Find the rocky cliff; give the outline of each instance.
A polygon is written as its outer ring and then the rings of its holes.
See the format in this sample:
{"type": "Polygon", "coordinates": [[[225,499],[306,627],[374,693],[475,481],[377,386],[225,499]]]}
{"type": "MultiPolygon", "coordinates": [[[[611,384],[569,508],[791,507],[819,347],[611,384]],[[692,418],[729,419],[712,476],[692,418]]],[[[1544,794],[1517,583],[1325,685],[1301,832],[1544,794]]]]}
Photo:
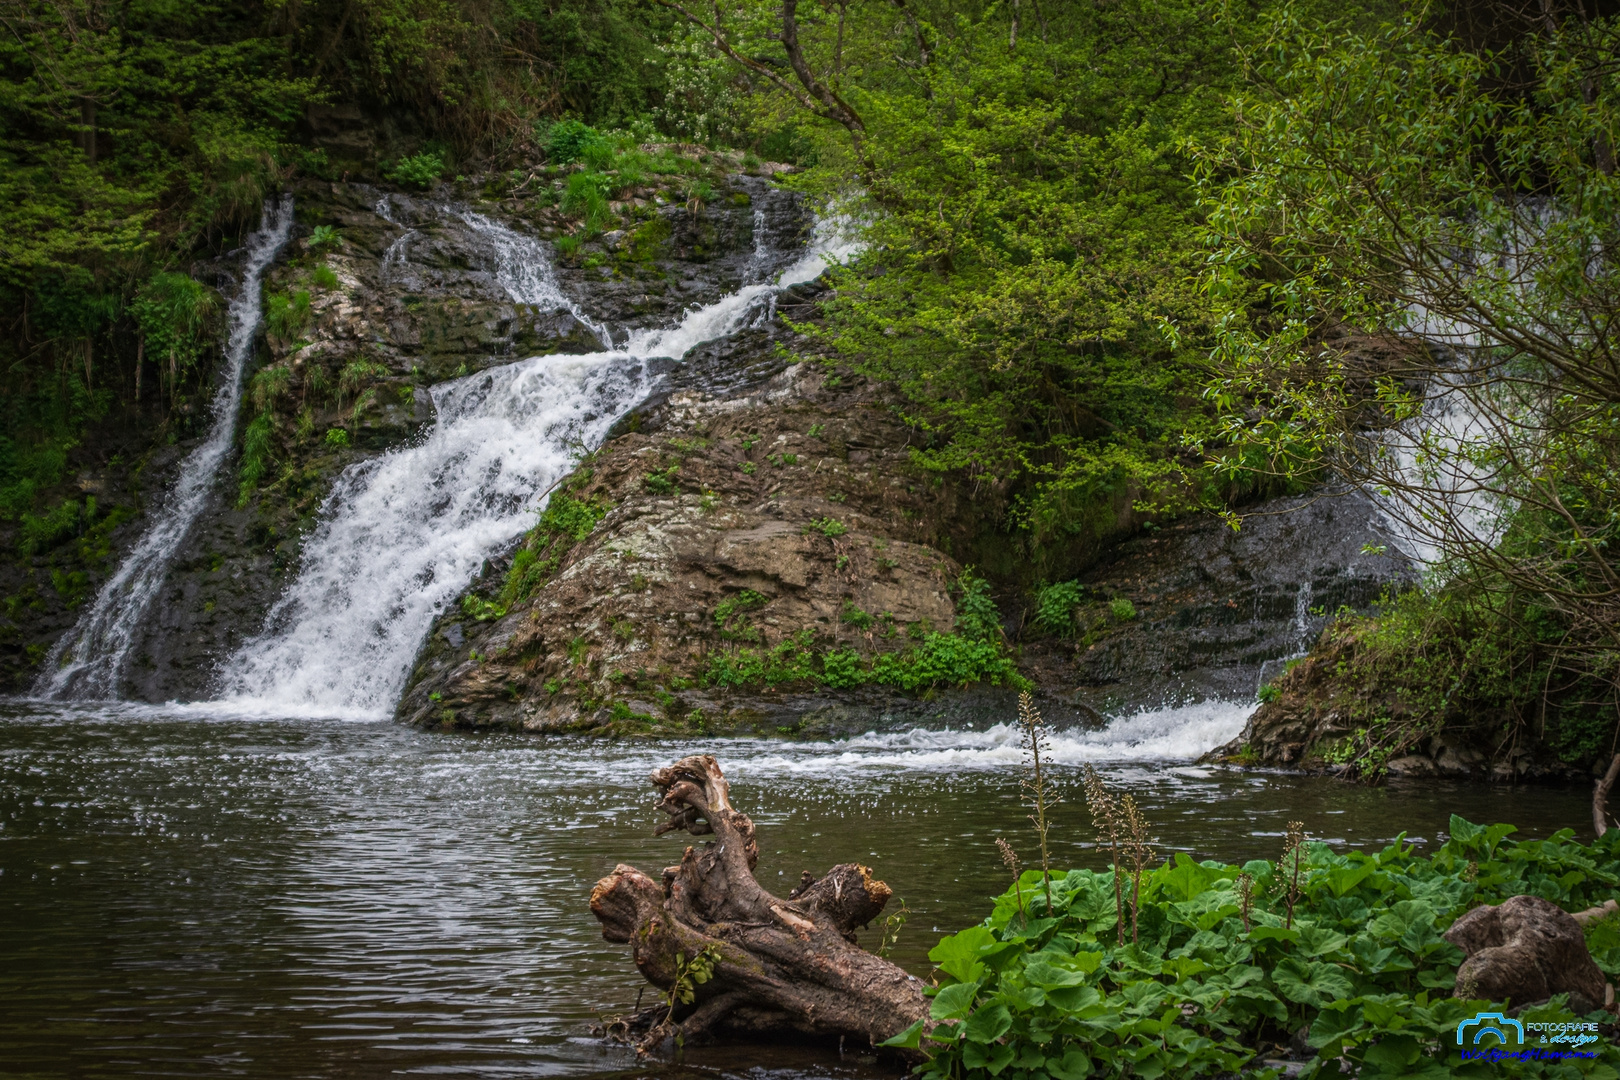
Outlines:
{"type": "MultiPolygon", "coordinates": [[[[1001,497],[916,468],[909,451],[919,438],[886,390],[817,361],[788,325],[815,320],[819,285],[783,292],[765,320],[664,363],[660,387],[563,481],[532,532],[488,558],[480,575],[431,628],[398,714],[417,723],[579,730],[728,729],[829,733],[885,723],[993,724],[1010,716],[1015,683],[1031,678],[1052,721],[1095,724],[1108,712],[1202,696],[1246,699],[1272,664],[1302,650],[1338,605],[1362,606],[1408,570],[1396,560],[1360,553],[1377,536],[1373,508],[1357,499],[1283,500],[1260,509],[1238,535],[1211,518],[1153,527],[1107,551],[1083,576],[1070,632],[1043,630],[1030,620],[1034,586],[1004,530],[1001,497]]],[[[338,474],[419,437],[434,421],[431,386],[525,356],[600,350],[603,335],[672,323],[685,310],[772,275],[804,248],[813,220],[798,197],[716,159],[705,202],[654,184],[613,207],[620,226],[584,240],[533,178],[484,179],[425,195],[355,183],[303,182],[296,189],[299,227],[266,286],[269,313],[241,424],[244,451],[175,560],[128,677],[129,693],[148,700],[209,697],[220,660],[263,627],[338,474]],[[535,303],[513,299],[511,270],[524,264],[554,263],[555,278],[528,284],[535,303]]],[[[229,275],[229,261],[198,271],[229,275]]]]}

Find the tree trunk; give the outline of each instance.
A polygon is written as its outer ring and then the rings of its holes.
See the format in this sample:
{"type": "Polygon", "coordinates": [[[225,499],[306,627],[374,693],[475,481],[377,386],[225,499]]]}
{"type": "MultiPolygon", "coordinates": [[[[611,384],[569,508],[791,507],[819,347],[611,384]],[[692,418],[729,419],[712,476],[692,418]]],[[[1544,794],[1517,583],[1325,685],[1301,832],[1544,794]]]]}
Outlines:
{"type": "Polygon", "coordinates": [[[1595,784],[1592,807],[1594,830],[1597,837],[1601,837],[1607,832],[1606,807],[1609,794],[1617,778],[1620,778],[1620,753],[1616,753],[1613,758],[1604,775],[1595,784]]]}
{"type": "Polygon", "coordinates": [[[858,947],[855,931],[878,916],[892,893],[862,865],[842,863],[817,880],[808,875],[785,900],[769,894],[752,875],[758,858],[752,820],[731,806],[728,783],[713,756],[691,756],[653,773],[650,780],[663,796],[658,806],[670,816],[654,834],[678,830],[715,838],[701,849],[687,847],[679,865],[664,870],[661,883],[624,864],[596,884],[589,901],[608,941],[631,944],[635,965],[667,997],[695,956],[714,958],[712,976],[700,984],[685,980],[690,1003],[660,1004],[632,1021],[632,1028],[645,1029],[644,1050],[678,1030],[684,1041],[719,1034],[779,1034],[857,1039],[868,1046],[884,1041],[929,1015],[922,982],[888,961],[858,947]]]}

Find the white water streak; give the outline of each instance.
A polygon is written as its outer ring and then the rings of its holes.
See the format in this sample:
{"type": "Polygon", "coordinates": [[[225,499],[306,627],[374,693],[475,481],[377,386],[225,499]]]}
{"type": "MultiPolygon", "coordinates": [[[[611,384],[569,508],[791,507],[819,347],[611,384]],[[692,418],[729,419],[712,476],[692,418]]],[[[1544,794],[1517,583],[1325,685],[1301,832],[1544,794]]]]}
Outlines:
{"type": "MultiPolygon", "coordinates": [[[[836,777],[854,769],[888,772],[954,772],[971,769],[1018,769],[1025,759],[1021,732],[1016,725],[1001,724],[984,731],[916,730],[885,734],[872,733],[828,744],[802,744],[748,758],[728,770],[735,778],[790,774],[836,777]]],[[[1070,730],[1051,733],[1048,762],[1058,766],[1077,766],[1093,762],[1192,760],[1238,735],[1256,704],[1211,700],[1200,703],[1145,710],[1113,720],[1101,730],[1070,730]]]]}
{"type": "Polygon", "coordinates": [[[460,217],[491,244],[496,258],[496,276],[513,301],[549,310],[566,310],[583,325],[591,329],[606,350],[614,348],[611,331],[602,323],[589,317],[559,286],[547,253],[538,241],[484,216],[470,211],[462,211],[460,217]]]}
{"type": "Polygon", "coordinates": [[[115,699],[122,672],[139,626],[166,577],[170,561],[204,507],[223,464],[233,445],[244,372],[262,316],[262,275],[288,238],[294,220],[291,196],[265,203],[260,228],[249,237],[239,294],[228,305],[228,336],[217,390],[211,405],[212,425],[207,437],[182,463],[177,484],[146,531],[72,631],[58,641],[34,690],[45,697],[115,699]]]}
{"type": "MultiPolygon", "coordinates": [[[[532,525],[544,493],[573,467],[577,447],[598,445],[616,419],[644,398],[654,385],[648,361],[656,357],[681,357],[694,346],[740,330],[783,287],[808,281],[854,249],[829,230],[774,284],[753,284],[686,315],[676,327],[631,332],[622,347],[592,354],[534,357],[435,387],[436,426],[426,440],[346,470],[323,507],[321,523],[306,543],[299,576],[271,612],[265,631],[244,645],[222,670],[222,689],[235,708],[373,719],[391,713],[432,622],[464,589],[485,560],[532,525]]],[[[515,302],[579,311],[559,290],[539,243],[477,214],[461,216],[494,245],[497,277],[515,302]]]]}
{"type": "Polygon", "coordinates": [[[1392,482],[1408,486],[1405,493],[1371,491],[1394,543],[1405,556],[1431,569],[1453,552],[1492,546],[1499,537],[1508,508],[1496,490],[1500,482],[1495,469],[1478,463],[1495,448],[1504,433],[1485,417],[1471,394],[1487,392],[1479,387],[1464,386],[1447,374],[1436,378],[1417,417],[1386,432],[1383,442],[1389,459],[1385,469],[1392,482]]]}

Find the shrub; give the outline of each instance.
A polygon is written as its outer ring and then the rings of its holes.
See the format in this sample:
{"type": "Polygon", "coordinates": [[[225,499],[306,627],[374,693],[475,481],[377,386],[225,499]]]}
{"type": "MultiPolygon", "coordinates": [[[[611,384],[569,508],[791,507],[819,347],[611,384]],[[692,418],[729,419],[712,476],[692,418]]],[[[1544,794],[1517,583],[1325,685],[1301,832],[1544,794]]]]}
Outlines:
{"type": "Polygon", "coordinates": [[[81,518],[79,501],[70,499],[59,503],[48,512],[38,515],[26,512],[20,515],[20,524],[18,548],[23,555],[30,556],[50,548],[62,541],[78,534],[81,518]]]}
{"type": "Polygon", "coordinates": [[[552,125],[543,137],[547,157],[553,165],[565,165],[580,160],[586,148],[604,141],[599,131],[577,120],[565,120],[552,125]]]}
{"type": "Polygon", "coordinates": [[[245,506],[269,469],[271,462],[271,451],[272,421],[268,413],[262,413],[249,424],[244,433],[239,486],[238,507],[245,506]]]}
{"type": "Polygon", "coordinates": [[[974,576],[971,567],[964,569],[956,584],[960,597],[957,607],[956,629],[971,641],[998,641],[1001,636],[1000,612],[990,594],[990,587],[988,581],[974,576]]]}
{"type": "Polygon", "coordinates": [[[1073,635],[1075,628],[1074,612],[1084,596],[1084,590],[1078,581],[1073,580],[1044,586],[1037,592],[1035,622],[1041,629],[1058,636],[1073,635]]]}
{"type": "Polygon", "coordinates": [[[388,178],[403,186],[427,189],[442,176],[446,168],[446,162],[440,154],[435,152],[424,152],[402,159],[385,172],[388,178]]]}
{"type": "Polygon", "coordinates": [[[830,651],[822,658],[822,684],[833,689],[850,688],[861,685],[866,681],[867,673],[861,662],[859,655],[852,649],[830,651]]]}
{"type": "Polygon", "coordinates": [[[355,394],[368,383],[376,379],[386,377],[389,373],[389,369],[380,363],[360,358],[351,361],[342,368],[339,374],[338,384],[340,397],[355,394]]]}
{"type": "Polygon", "coordinates": [[[667,495],[675,492],[675,485],[674,478],[678,471],[678,465],[672,465],[667,470],[651,472],[644,477],[643,481],[645,489],[652,494],[667,495]]]}
{"type": "Polygon", "coordinates": [[[605,171],[615,167],[617,154],[609,141],[600,138],[583,145],[580,152],[580,159],[587,168],[596,171],[605,171]]]}
{"type": "Polygon", "coordinates": [[[502,617],[508,612],[506,607],[470,593],[462,598],[461,605],[464,614],[478,622],[491,621],[502,617]]]}
{"type": "Polygon", "coordinates": [[[608,193],[609,179],[598,173],[581,172],[570,175],[560,205],[561,210],[567,214],[580,217],[588,233],[600,232],[612,214],[608,206],[608,193]]]}
{"type": "Polygon", "coordinates": [[[1137,615],[1137,611],[1132,602],[1124,597],[1116,597],[1109,601],[1109,611],[1114,618],[1120,621],[1129,621],[1135,619],[1137,615]]]}
{"type": "Polygon", "coordinates": [[[915,647],[896,653],[885,653],[873,658],[869,682],[891,686],[910,692],[949,686],[963,687],[978,682],[1027,688],[1028,682],[1018,673],[1014,662],[995,641],[970,638],[964,635],[934,632],[925,635],[915,647]]]}
{"type": "Polygon", "coordinates": [[[259,370],[254,376],[250,385],[250,398],[256,411],[262,413],[269,411],[275,401],[287,394],[290,385],[292,374],[291,369],[283,363],[259,370]]]}
{"type": "Polygon", "coordinates": [[[805,527],[805,534],[814,531],[830,539],[845,535],[849,531],[847,526],[837,519],[829,517],[814,519],[805,527]]]}
{"type": "Polygon", "coordinates": [[[319,225],[313,229],[307,241],[307,246],[312,250],[318,250],[338,247],[341,243],[341,237],[338,230],[330,225],[319,225]]]}
{"type": "Polygon", "coordinates": [[[533,529],[526,536],[522,545],[515,554],[500,595],[500,603],[508,608],[525,600],[546,583],[559,567],[568,550],[589,535],[606,514],[607,506],[594,500],[577,498],[564,490],[552,494],[533,529]]]}
{"type": "Polygon", "coordinates": [[[840,620],[844,623],[855,627],[861,630],[867,630],[874,622],[873,616],[857,606],[851,600],[845,600],[840,615],[840,620]]]}
{"type": "Polygon", "coordinates": [[[293,292],[280,292],[273,294],[266,300],[265,323],[268,334],[283,342],[292,342],[307,327],[312,318],[310,295],[306,289],[293,292]]]}

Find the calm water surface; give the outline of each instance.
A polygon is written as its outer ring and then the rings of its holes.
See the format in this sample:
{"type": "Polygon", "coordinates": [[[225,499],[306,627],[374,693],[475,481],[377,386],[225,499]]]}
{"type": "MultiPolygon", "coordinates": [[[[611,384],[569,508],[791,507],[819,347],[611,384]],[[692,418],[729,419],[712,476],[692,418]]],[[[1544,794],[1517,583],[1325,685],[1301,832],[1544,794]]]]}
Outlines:
{"type": "MultiPolygon", "coordinates": [[[[1019,753],[1009,733],[912,732],[827,744],[742,740],[612,742],[419,732],[386,723],[232,717],[205,709],[0,705],[0,1072],[15,1076],[723,1076],[773,1078],[882,1075],[866,1060],[786,1047],[689,1051],[684,1067],[644,1062],[589,1037],[592,1021],[633,1008],[643,987],[623,947],[603,942],[586,905],[591,885],[621,861],[652,871],[679,860],[680,841],[649,836],[656,819],[646,772],[689,752],[714,752],[733,779],[735,800],[759,825],[761,881],[787,889],[800,873],[855,859],[873,866],[916,913],[903,932],[898,960],[920,975],[937,936],[979,920],[1004,882],[994,837],[1034,850],[1017,792],[1019,753]]],[[[1078,784],[1078,764],[1092,759],[1112,782],[1135,791],[1166,848],[1229,860],[1276,856],[1287,819],[1302,819],[1313,835],[1347,847],[1378,847],[1402,831],[1425,845],[1441,840],[1449,815],[1517,822],[1529,836],[1582,825],[1589,796],[1585,790],[1427,783],[1369,789],[1318,779],[1189,767],[1192,743],[1211,745],[1243,719],[1237,706],[1202,706],[1143,715],[1102,733],[1056,738],[1057,782],[1068,802],[1056,810],[1055,863],[1098,866],[1078,784]]]]}

